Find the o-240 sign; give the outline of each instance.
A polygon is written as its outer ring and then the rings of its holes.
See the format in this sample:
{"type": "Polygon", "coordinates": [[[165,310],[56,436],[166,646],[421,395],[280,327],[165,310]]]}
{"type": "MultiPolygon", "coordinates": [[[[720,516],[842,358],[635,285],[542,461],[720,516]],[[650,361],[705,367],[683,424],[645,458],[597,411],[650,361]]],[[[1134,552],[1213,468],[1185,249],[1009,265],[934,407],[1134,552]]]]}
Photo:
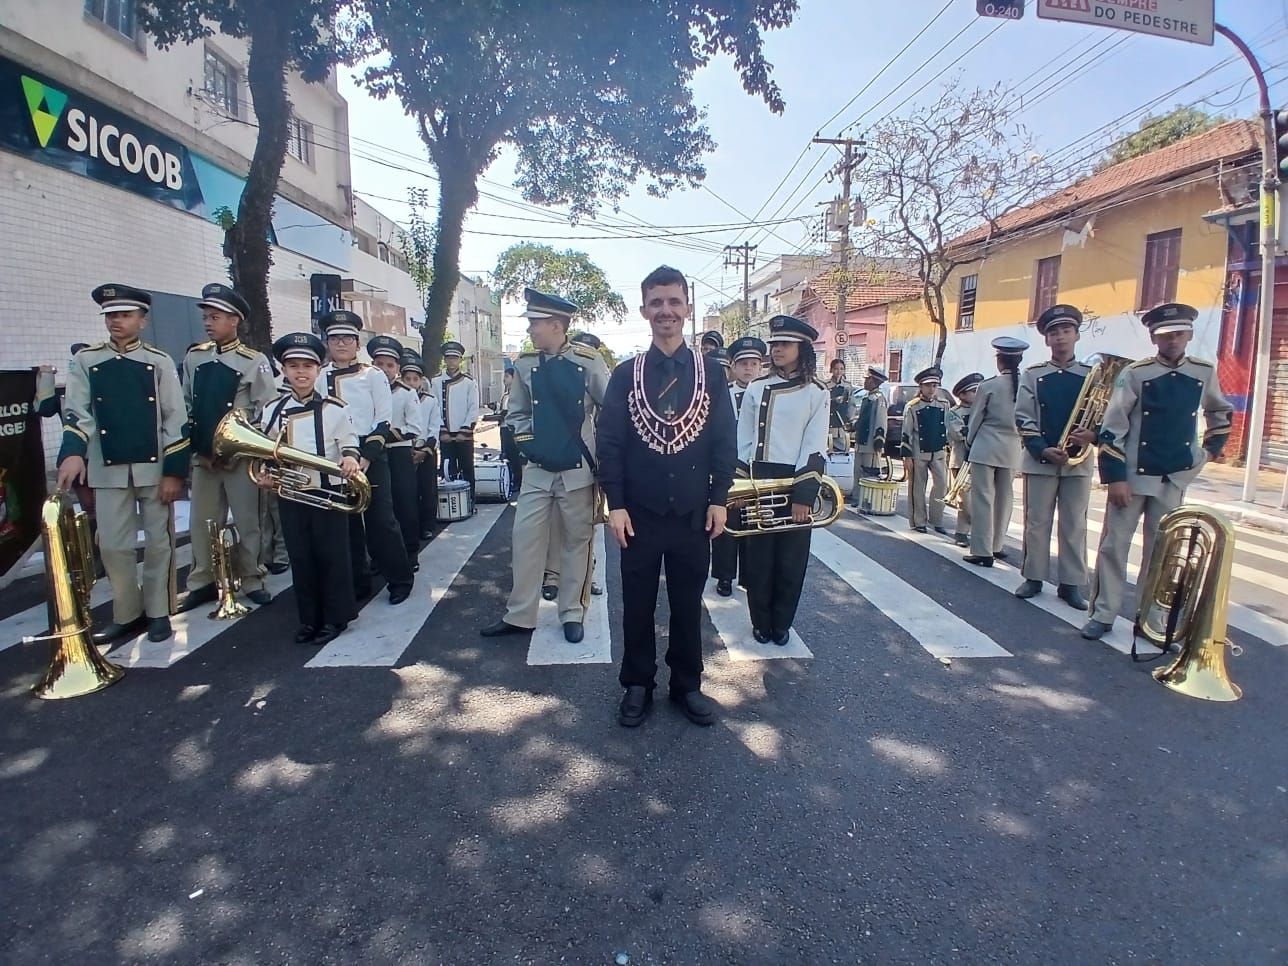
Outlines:
{"type": "Polygon", "coordinates": [[[1024,0],[976,0],[977,15],[983,16],[1014,20],[1021,19],[1024,13],[1024,0]]]}

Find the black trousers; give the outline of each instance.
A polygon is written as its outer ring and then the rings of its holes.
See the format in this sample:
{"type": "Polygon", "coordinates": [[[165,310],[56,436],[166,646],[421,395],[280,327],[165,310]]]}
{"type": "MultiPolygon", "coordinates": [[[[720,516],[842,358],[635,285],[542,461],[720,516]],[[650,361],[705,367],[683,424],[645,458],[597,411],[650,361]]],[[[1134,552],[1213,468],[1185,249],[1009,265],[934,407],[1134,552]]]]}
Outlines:
{"type": "Polygon", "coordinates": [[[390,588],[413,585],[413,577],[399,525],[394,512],[388,453],[380,453],[369,465],[366,474],[372,486],[372,495],[369,507],[363,514],[348,514],[349,540],[354,585],[360,589],[370,584],[370,571],[367,561],[367,552],[390,588]]]}
{"type": "Polygon", "coordinates": [[[413,461],[413,449],[409,447],[395,447],[388,450],[389,469],[391,480],[391,492],[395,516],[399,525],[405,550],[412,561],[418,556],[420,547],[419,536],[420,531],[417,486],[417,469],[413,461]]]}
{"type": "Polygon", "coordinates": [[[744,564],[744,579],[746,583],[750,615],[753,627],[777,635],[785,634],[791,627],[798,607],[810,554],[811,530],[802,529],[742,538],[746,545],[744,564]]]}
{"type": "Polygon", "coordinates": [[[739,586],[746,587],[745,543],[747,538],[739,539],[725,533],[711,541],[711,577],[716,580],[739,581],[739,586]]]}
{"type": "Polygon", "coordinates": [[[474,446],[473,438],[462,440],[440,440],[440,454],[446,479],[460,478],[469,482],[471,494],[474,495],[475,487],[474,446]]]}
{"type": "Polygon", "coordinates": [[[503,424],[500,428],[501,452],[508,465],[513,493],[517,495],[522,489],[523,461],[514,438],[513,430],[503,424]]]}
{"type": "Polygon", "coordinates": [[[666,662],[670,669],[670,691],[687,692],[699,690],[703,668],[701,630],[701,599],[710,560],[710,541],[704,529],[706,508],[689,514],[658,514],[633,506],[628,511],[635,533],[621,553],[620,567],[623,593],[624,625],[624,654],[619,680],[623,687],[642,686],[653,689],[657,671],[656,656],[655,614],[661,571],[665,567],[670,617],[666,662]]]}
{"type": "Polygon", "coordinates": [[[416,466],[417,485],[418,495],[419,525],[421,533],[429,533],[437,527],[438,498],[438,459],[435,449],[428,449],[424,460],[416,466]]]}
{"type": "Polygon", "coordinates": [[[283,498],[279,509],[283,535],[292,571],[295,598],[301,624],[317,628],[325,624],[342,626],[357,618],[357,611],[350,557],[345,548],[349,517],[358,515],[306,506],[283,498]]]}

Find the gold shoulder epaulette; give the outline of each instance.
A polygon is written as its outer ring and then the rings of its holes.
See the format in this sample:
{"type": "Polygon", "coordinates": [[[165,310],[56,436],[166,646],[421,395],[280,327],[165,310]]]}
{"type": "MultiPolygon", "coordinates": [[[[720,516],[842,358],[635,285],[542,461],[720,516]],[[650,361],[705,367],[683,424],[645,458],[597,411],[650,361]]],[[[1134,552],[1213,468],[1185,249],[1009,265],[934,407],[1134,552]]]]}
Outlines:
{"type": "Polygon", "coordinates": [[[594,358],[599,357],[599,353],[593,349],[580,343],[572,343],[572,349],[574,353],[585,358],[594,358]]]}
{"type": "Polygon", "coordinates": [[[1188,356],[1186,361],[1206,367],[1212,368],[1216,367],[1214,363],[1208,360],[1190,356],[1188,356]]]}
{"type": "Polygon", "coordinates": [[[193,346],[188,352],[197,351],[205,351],[214,348],[214,343],[211,341],[207,341],[193,346]]]}
{"type": "Polygon", "coordinates": [[[140,343],[142,348],[153,353],[169,357],[167,353],[157,346],[144,342],[140,343]]]}
{"type": "Polygon", "coordinates": [[[253,360],[261,355],[258,351],[245,345],[240,345],[235,349],[236,353],[246,358],[253,360]]]}
{"type": "Polygon", "coordinates": [[[1045,367],[1050,364],[1047,360],[1042,362],[1036,363],[1025,367],[1025,371],[1030,371],[1045,367]]]}
{"type": "Polygon", "coordinates": [[[829,391],[827,384],[817,378],[812,379],[813,384],[825,391],[829,391]]]}
{"type": "Polygon", "coordinates": [[[347,403],[342,399],[338,397],[329,395],[324,397],[325,401],[343,407],[347,406],[347,403]]]}
{"type": "Polygon", "coordinates": [[[1138,360],[1129,364],[1127,368],[1136,368],[1150,365],[1157,361],[1155,357],[1150,357],[1138,360]]]}

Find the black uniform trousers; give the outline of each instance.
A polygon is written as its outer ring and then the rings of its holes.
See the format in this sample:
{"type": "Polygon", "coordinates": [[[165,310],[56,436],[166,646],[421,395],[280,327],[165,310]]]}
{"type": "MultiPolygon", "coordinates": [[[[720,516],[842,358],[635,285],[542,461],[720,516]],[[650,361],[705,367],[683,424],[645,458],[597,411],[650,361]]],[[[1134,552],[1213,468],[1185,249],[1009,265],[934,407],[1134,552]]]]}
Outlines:
{"type": "Polygon", "coordinates": [[[354,585],[362,595],[370,584],[370,571],[367,561],[367,552],[390,588],[413,585],[413,577],[399,525],[395,516],[387,452],[381,452],[371,461],[366,473],[372,488],[371,504],[363,514],[348,514],[349,542],[354,585]]]}
{"type": "Polygon", "coordinates": [[[627,507],[635,534],[621,552],[620,567],[623,593],[624,623],[624,654],[619,680],[623,687],[644,686],[653,690],[657,670],[655,616],[661,570],[665,567],[670,618],[666,663],[670,668],[670,691],[682,694],[700,689],[703,666],[701,632],[702,595],[710,559],[710,540],[705,530],[706,506],[702,510],[683,514],[658,514],[639,507],[627,507]]]}
{"type": "Polygon", "coordinates": [[[417,469],[413,461],[413,449],[409,447],[393,447],[388,450],[389,470],[391,481],[391,492],[395,516],[398,522],[406,552],[411,560],[415,560],[420,550],[419,534],[420,530],[417,488],[417,469]]]}
{"type": "Polygon", "coordinates": [[[464,479],[470,484],[471,496],[475,491],[474,444],[472,437],[461,440],[440,440],[440,452],[445,478],[450,480],[455,478],[464,479]]]}
{"type": "Polygon", "coordinates": [[[743,578],[746,584],[750,615],[753,627],[777,636],[784,634],[791,628],[798,607],[810,554],[811,532],[808,528],[741,538],[746,543],[743,578]]]}
{"type": "Polygon", "coordinates": [[[358,615],[350,558],[343,550],[350,519],[359,515],[307,506],[282,498],[279,509],[283,535],[292,571],[295,598],[301,625],[317,628],[325,624],[344,626],[358,615]]]}
{"type": "Polygon", "coordinates": [[[425,459],[416,466],[420,532],[427,535],[436,529],[438,509],[438,460],[436,450],[432,448],[426,450],[425,459]]]}
{"type": "Polygon", "coordinates": [[[512,492],[517,495],[522,490],[523,461],[514,437],[514,431],[508,426],[503,424],[500,428],[501,452],[508,465],[511,480],[512,492]]]}
{"type": "Polygon", "coordinates": [[[711,541],[711,577],[717,580],[738,581],[741,587],[746,587],[745,539],[739,539],[725,533],[711,541]]]}

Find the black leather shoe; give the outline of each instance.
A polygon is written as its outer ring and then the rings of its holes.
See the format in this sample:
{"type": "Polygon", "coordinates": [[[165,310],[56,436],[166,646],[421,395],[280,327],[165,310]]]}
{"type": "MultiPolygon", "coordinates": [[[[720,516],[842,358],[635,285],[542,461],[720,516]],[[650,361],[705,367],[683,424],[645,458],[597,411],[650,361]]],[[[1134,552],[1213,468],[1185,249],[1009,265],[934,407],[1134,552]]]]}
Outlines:
{"type": "Polygon", "coordinates": [[[924,534],[928,532],[927,527],[923,526],[918,527],[911,527],[916,532],[924,534]]]}
{"type": "Polygon", "coordinates": [[[1085,611],[1088,609],[1088,602],[1081,592],[1079,588],[1073,585],[1059,585],[1056,595],[1074,609],[1085,611]]]}
{"type": "Polygon", "coordinates": [[[179,602],[176,609],[177,613],[185,613],[203,605],[211,603],[218,599],[218,589],[213,583],[188,591],[179,602]]]}
{"type": "Polygon", "coordinates": [[[949,535],[949,532],[947,528],[942,526],[933,527],[934,531],[945,536],[949,535]]]}
{"type": "Polygon", "coordinates": [[[770,640],[770,635],[766,632],[758,628],[753,627],[753,638],[759,643],[768,643],[770,640]]]}
{"type": "Polygon", "coordinates": [[[603,588],[599,584],[592,582],[590,591],[592,596],[602,596],[604,592],[603,588]]]}
{"type": "Polygon", "coordinates": [[[107,644],[124,638],[137,636],[149,626],[148,618],[141,614],[138,618],[126,624],[110,623],[91,635],[93,644],[107,644]]]}
{"type": "Polygon", "coordinates": [[[420,539],[423,541],[428,541],[432,540],[434,536],[434,532],[431,528],[427,530],[422,530],[420,534],[420,539]]]}
{"type": "Polygon", "coordinates": [[[172,637],[173,633],[170,621],[168,616],[163,617],[149,618],[148,623],[147,637],[149,641],[158,643],[167,640],[172,637]]]}
{"type": "Polygon", "coordinates": [[[638,727],[643,721],[651,708],[653,701],[652,689],[643,686],[628,686],[619,706],[618,718],[619,724],[625,727],[638,727]]]}
{"type": "Polygon", "coordinates": [[[688,692],[670,692],[669,700],[678,706],[690,721],[701,726],[710,726],[715,722],[716,714],[716,705],[710,698],[698,691],[688,692]]]}
{"type": "Polygon", "coordinates": [[[563,630],[566,641],[570,643],[578,643],[582,641],[584,637],[584,627],[582,622],[578,621],[568,621],[563,623],[563,630]]]}
{"type": "Polygon", "coordinates": [[[246,594],[247,599],[258,606],[264,606],[269,604],[273,601],[273,596],[267,589],[259,588],[259,589],[251,591],[246,594]]]}
{"type": "Polygon", "coordinates": [[[528,634],[532,633],[533,628],[525,628],[509,624],[502,619],[481,629],[480,635],[484,637],[494,637],[517,634],[528,634]]]}
{"type": "Polygon", "coordinates": [[[729,580],[718,580],[716,589],[717,594],[723,597],[728,597],[732,596],[732,582],[729,580]]]}
{"type": "Polygon", "coordinates": [[[410,552],[408,556],[412,558],[411,569],[413,573],[418,573],[420,569],[420,566],[415,554],[410,552]]]}
{"type": "Polygon", "coordinates": [[[954,533],[954,541],[957,546],[964,548],[969,546],[969,535],[964,533],[954,533]]]}
{"type": "Polygon", "coordinates": [[[333,625],[335,624],[324,624],[319,628],[316,636],[311,643],[316,646],[321,647],[328,644],[339,636],[346,628],[348,624],[333,625]]]}
{"type": "Polygon", "coordinates": [[[790,638],[790,631],[785,631],[780,633],[771,635],[771,639],[774,644],[781,647],[788,645],[790,638]]]}
{"type": "Polygon", "coordinates": [[[301,625],[294,636],[294,642],[298,644],[308,644],[313,642],[316,637],[318,632],[317,628],[310,625],[301,625]]]}
{"type": "Polygon", "coordinates": [[[1026,579],[1014,592],[1015,597],[1023,599],[1029,599],[1036,596],[1041,593],[1043,589],[1043,585],[1042,581],[1030,579],[1026,579]]]}
{"type": "Polygon", "coordinates": [[[1009,557],[1009,551],[1005,550],[1001,550],[993,553],[992,556],[995,560],[1007,560],[1009,557]]]}
{"type": "Polygon", "coordinates": [[[547,601],[555,601],[558,596],[558,589],[557,585],[547,584],[543,586],[541,594],[542,598],[547,601]]]}
{"type": "Polygon", "coordinates": [[[268,573],[275,575],[280,575],[286,573],[289,568],[289,563],[272,563],[267,566],[268,573]]]}
{"type": "Polygon", "coordinates": [[[409,598],[412,588],[412,584],[391,586],[389,593],[389,601],[390,605],[397,605],[402,603],[409,598]]]}
{"type": "Polygon", "coordinates": [[[965,562],[982,567],[992,567],[995,559],[991,556],[985,556],[967,555],[963,558],[965,562]]]}
{"type": "Polygon", "coordinates": [[[1081,635],[1084,639],[1091,640],[1098,640],[1108,633],[1112,625],[1091,618],[1081,629],[1081,635]]]}

